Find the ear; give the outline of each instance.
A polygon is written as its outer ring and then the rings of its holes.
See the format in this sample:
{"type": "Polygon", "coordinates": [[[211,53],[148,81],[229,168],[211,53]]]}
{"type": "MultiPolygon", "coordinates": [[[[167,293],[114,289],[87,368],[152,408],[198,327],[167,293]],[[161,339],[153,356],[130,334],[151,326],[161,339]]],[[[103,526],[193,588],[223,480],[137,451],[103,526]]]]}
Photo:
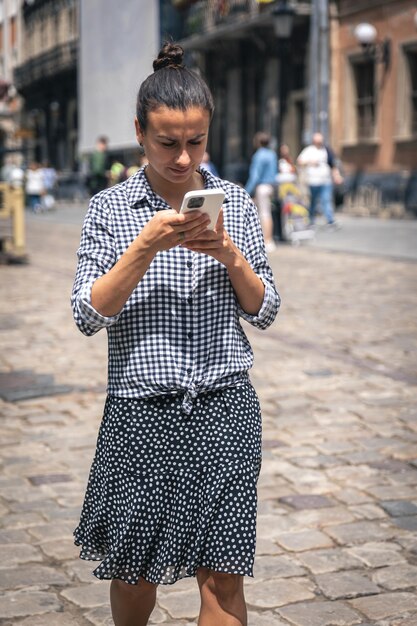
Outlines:
{"type": "Polygon", "coordinates": [[[142,145],[144,137],[144,134],[141,128],[137,117],[135,117],[135,125],[136,137],[139,144],[142,145]]]}

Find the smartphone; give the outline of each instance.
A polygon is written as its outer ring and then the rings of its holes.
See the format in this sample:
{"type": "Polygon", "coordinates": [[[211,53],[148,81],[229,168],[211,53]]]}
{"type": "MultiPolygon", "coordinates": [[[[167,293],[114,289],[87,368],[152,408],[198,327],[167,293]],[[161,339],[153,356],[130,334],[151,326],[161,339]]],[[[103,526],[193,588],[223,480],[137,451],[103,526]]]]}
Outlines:
{"type": "Polygon", "coordinates": [[[226,194],[221,189],[204,189],[187,192],[184,196],[180,210],[180,213],[185,213],[194,210],[198,210],[209,215],[210,219],[210,224],[206,227],[209,229],[214,230],[218,217],[221,208],[226,194]]]}

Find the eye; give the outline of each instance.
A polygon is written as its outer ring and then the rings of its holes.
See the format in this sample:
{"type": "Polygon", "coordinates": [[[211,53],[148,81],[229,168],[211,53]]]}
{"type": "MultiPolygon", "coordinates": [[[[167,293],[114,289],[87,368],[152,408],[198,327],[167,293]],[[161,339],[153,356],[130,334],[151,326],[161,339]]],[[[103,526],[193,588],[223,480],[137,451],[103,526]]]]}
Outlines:
{"type": "Polygon", "coordinates": [[[170,143],[161,142],[161,144],[164,148],[165,147],[169,148],[174,146],[175,144],[175,142],[168,142],[170,143]]]}
{"type": "Polygon", "coordinates": [[[194,140],[189,142],[192,145],[200,145],[202,144],[202,140],[194,140]]]}

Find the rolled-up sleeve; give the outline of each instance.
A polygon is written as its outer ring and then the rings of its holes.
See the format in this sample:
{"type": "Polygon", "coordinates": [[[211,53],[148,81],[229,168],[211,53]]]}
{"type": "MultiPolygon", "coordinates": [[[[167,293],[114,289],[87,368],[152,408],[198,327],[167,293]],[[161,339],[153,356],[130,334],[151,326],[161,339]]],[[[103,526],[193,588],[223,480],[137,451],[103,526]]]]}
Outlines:
{"type": "Polygon", "coordinates": [[[116,262],[116,254],[112,229],[111,211],[106,207],[104,197],[100,194],[92,198],[83,226],[80,245],[77,253],[78,261],[76,275],[72,292],[71,302],[75,323],[82,333],[89,336],[94,334],[102,328],[110,326],[119,319],[120,314],[110,317],[105,317],[95,310],[91,303],[91,293],[94,282],[101,276],[109,271],[116,262]]]}
{"type": "Polygon", "coordinates": [[[251,315],[247,313],[238,305],[238,311],[240,316],[252,325],[263,330],[269,327],[276,318],[281,302],[281,300],[276,288],[272,271],[270,267],[265,249],[261,226],[259,221],[257,209],[249,197],[245,205],[245,231],[246,235],[245,256],[254,271],[262,281],[265,287],[263,303],[259,312],[255,315],[251,315]]]}

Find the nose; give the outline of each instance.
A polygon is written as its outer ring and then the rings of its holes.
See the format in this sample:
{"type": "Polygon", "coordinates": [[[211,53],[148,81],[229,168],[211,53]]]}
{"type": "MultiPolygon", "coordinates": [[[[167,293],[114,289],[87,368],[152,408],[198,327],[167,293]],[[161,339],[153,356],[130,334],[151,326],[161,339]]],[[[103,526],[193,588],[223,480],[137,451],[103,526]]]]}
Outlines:
{"type": "Polygon", "coordinates": [[[191,160],[187,150],[183,149],[177,157],[176,162],[178,166],[183,167],[187,167],[191,162],[191,160]]]}

